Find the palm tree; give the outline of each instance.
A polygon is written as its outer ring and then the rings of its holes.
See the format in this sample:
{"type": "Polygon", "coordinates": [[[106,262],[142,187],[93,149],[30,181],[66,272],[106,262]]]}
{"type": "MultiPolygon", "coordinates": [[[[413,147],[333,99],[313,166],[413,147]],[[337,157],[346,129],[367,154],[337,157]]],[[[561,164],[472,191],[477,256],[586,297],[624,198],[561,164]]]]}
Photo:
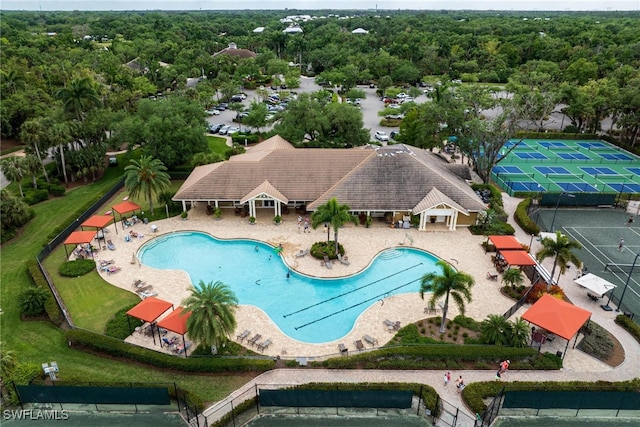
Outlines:
{"type": "Polygon", "coordinates": [[[350,208],[347,204],[340,205],[336,199],[337,198],[332,198],[322,205],[318,206],[317,210],[312,214],[311,218],[312,222],[311,225],[315,230],[319,225],[327,223],[331,226],[327,228],[327,242],[329,242],[329,228],[333,228],[334,232],[335,248],[337,254],[339,250],[338,234],[339,230],[345,223],[350,222],[357,224],[357,218],[349,213],[350,208]]]}
{"type": "Polygon", "coordinates": [[[18,185],[21,197],[24,197],[24,195],[22,187],[21,182],[24,176],[25,171],[25,167],[24,163],[23,158],[16,156],[12,156],[3,160],[0,164],[0,168],[7,179],[12,182],[16,182],[18,185]]]}
{"type": "Polygon", "coordinates": [[[461,314],[464,315],[465,309],[465,302],[471,302],[472,298],[470,289],[475,283],[474,278],[465,273],[456,271],[451,265],[442,260],[436,263],[442,270],[442,276],[434,272],[425,274],[421,279],[420,296],[424,300],[424,292],[431,292],[430,304],[435,304],[438,299],[445,297],[442,319],[440,327],[440,333],[444,333],[446,320],[449,304],[449,297],[452,297],[461,314]]]}
{"type": "Polygon", "coordinates": [[[65,184],[69,183],[68,182],[67,170],[65,158],[65,153],[64,149],[69,143],[72,138],[71,133],[70,127],[65,121],[60,123],[56,123],[49,128],[48,136],[50,141],[52,145],[57,145],[59,148],[61,164],[61,167],[65,184]]]}
{"type": "Polygon", "coordinates": [[[521,318],[516,318],[516,322],[513,322],[511,329],[511,335],[509,341],[510,346],[521,348],[526,346],[530,335],[529,324],[521,318]]]}
{"type": "Polygon", "coordinates": [[[0,190],[0,218],[2,226],[4,230],[13,230],[28,222],[34,215],[33,211],[29,206],[7,189],[5,188],[0,190]]]}
{"type": "Polygon", "coordinates": [[[481,338],[484,343],[496,345],[504,345],[508,344],[512,334],[512,326],[508,320],[501,315],[496,314],[492,314],[482,321],[480,326],[481,332],[481,338]]]}
{"type": "Polygon", "coordinates": [[[32,148],[41,165],[42,171],[46,181],[49,181],[47,172],[42,159],[40,151],[40,148],[48,148],[42,146],[47,140],[48,127],[46,118],[39,118],[25,121],[21,126],[20,139],[32,148]]]}
{"type": "Polygon", "coordinates": [[[65,112],[72,114],[77,121],[83,121],[83,113],[92,106],[98,106],[102,103],[92,81],[88,76],[71,81],[69,86],[59,90],[56,95],[58,99],[62,100],[65,112]]]}
{"type": "Polygon", "coordinates": [[[185,313],[192,312],[187,322],[188,335],[193,339],[206,346],[218,346],[227,341],[230,335],[236,328],[235,311],[238,301],[234,293],[223,283],[219,281],[206,283],[201,280],[198,286],[189,288],[191,295],[182,301],[185,313]]]}
{"type": "Polygon", "coordinates": [[[142,193],[150,205],[151,215],[154,215],[153,204],[153,194],[157,195],[167,188],[170,184],[170,176],[166,171],[167,169],[159,159],[155,159],[150,156],[141,156],[140,160],[131,160],[129,165],[125,167],[125,187],[132,197],[135,197],[142,193]]]}
{"type": "Polygon", "coordinates": [[[502,282],[507,285],[511,286],[513,288],[522,285],[523,281],[524,281],[522,273],[520,269],[516,268],[512,268],[510,267],[503,273],[502,282]]]}
{"type": "Polygon", "coordinates": [[[8,72],[1,72],[0,76],[2,79],[2,84],[8,93],[15,94],[17,90],[25,87],[25,80],[23,76],[19,74],[16,70],[11,70],[8,72]]]}
{"type": "Polygon", "coordinates": [[[49,296],[49,294],[47,290],[40,286],[30,286],[23,291],[19,296],[19,300],[22,313],[27,316],[35,316],[44,312],[44,305],[49,296]]]}
{"type": "MultiPolygon", "coordinates": [[[[541,262],[543,260],[550,257],[554,257],[554,262],[550,277],[551,278],[550,282],[553,282],[553,279],[556,267],[560,267],[560,273],[564,274],[570,262],[577,266],[581,265],[581,260],[571,251],[574,249],[580,249],[583,247],[579,242],[571,240],[567,236],[563,235],[560,231],[556,231],[555,239],[553,238],[544,238],[540,241],[543,247],[536,253],[536,259],[541,262]]],[[[547,283],[547,290],[551,288],[552,283],[547,283]]]]}
{"type": "Polygon", "coordinates": [[[31,176],[33,187],[37,190],[37,178],[41,170],[41,164],[38,158],[34,154],[29,154],[24,157],[23,161],[23,165],[26,173],[27,173],[31,176]]]}

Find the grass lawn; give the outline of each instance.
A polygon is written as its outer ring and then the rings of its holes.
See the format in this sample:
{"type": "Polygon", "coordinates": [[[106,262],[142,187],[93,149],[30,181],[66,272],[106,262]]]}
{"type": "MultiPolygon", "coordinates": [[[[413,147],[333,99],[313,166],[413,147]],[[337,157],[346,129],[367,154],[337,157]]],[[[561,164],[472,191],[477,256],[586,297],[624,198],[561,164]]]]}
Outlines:
{"type": "MultiPolygon", "coordinates": [[[[2,246],[2,255],[0,261],[0,309],[0,330],[3,349],[14,350],[18,363],[32,363],[37,365],[54,360],[60,365],[60,379],[70,380],[79,379],[86,381],[176,382],[180,387],[195,393],[207,402],[219,400],[247,381],[248,375],[209,376],[205,375],[188,375],[151,368],[126,361],[92,355],[68,347],[62,330],[47,321],[35,321],[25,322],[21,320],[18,299],[20,292],[31,284],[24,261],[33,259],[47,242],[52,230],[60,224],[67,224],[75,221],[75,210],[97,194],[102,194],[117,182],[129,158],[126,154],[119,157],[119,167],[108,169],[103,179],[98,182],[70,190],[64,197],[52,199],[34,206],[36,217],[28,223],[16,238],[2,246]]],[[[61,281],[59,285],[75,321],[94,330],[102,330],[107,319],[117,309],[131,301],[127,292],[109,286],[98,278],[88,275],[83,279],[71,279],[68,283],[61,281]]],[[[58,249],[46,263],[52,267],[50,273],[57,277],[57,265],[63,261],[64,249],[58,249]]]]}
{"type": "Polygon", "coordinates": [[[226,145],[226,139],[222,137],[207,135],[207,139],[209,148],[211,152],[221,155],[224,160],[225,154],[230,147],[226,145]]]}

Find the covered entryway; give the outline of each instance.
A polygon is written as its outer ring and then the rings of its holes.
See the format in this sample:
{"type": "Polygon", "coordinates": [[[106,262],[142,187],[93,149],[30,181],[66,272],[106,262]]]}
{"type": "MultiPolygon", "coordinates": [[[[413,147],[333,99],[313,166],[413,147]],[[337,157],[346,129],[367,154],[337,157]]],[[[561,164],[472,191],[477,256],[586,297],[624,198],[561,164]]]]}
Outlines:
{"type": "Polygon", "coordinates": [[[240,200],[240,204],[248,203],[249,209],[249,216],[252,217],[257,218],[257,211],[264,208],[269,209],[273,208],[273,217],[282,215],[282,205],[286,206],[288,202],[288,198],[286,197],[267,180],[266,180],[240,200]]]}

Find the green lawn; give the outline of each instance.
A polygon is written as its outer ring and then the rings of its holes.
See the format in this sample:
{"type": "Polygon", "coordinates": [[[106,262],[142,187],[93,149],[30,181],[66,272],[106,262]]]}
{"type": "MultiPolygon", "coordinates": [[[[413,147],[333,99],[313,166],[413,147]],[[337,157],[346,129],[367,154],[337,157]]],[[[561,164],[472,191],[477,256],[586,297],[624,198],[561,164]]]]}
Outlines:
{"type": "Polygon", "coordinates": [[[226,139],[222,137],[207,135],[208,144],[210,151],[214,153],[219,154],[224,158],[226,151],[230,148],[226,144],[226,139]]]}
{"type": "MultiPolygon", "coordinates": [[[[0,330],[3,347],[15,351],[19,363],[33,363],[39,365],[44,362],[55,360],[60,367],[60,378],[67,380],[80,379],[87,381],[175,382],[183,388],[195,393],[208,402],[219,400],[247,381],[247,375],[231,375],[212,378],[206,375],[189,375],[166,371],[88,354],[68,347],[63,332],[48,321],[22,322],[17,302],[20,291],[31,284],[24,261],[33,259],[46,243],[52,230],[60,224],[68,224],[75,220],[75,210],[88,200],[105,192],[114,185],[122,174],[123,167],[128,163],[128,154],[119,157],[119,167],[109,169],[101,181],[71,190],[63,197],[53,199],[34,206],[36,217],[30,221],[16,238],[2,246],[0,285],[0,330]]],[[[75,321],[91,330],[103,330],[105,321],[117,309],[134,300],[127,292],[107,285],[98,277],[87,277],[59,282],[60,289],[75,321]]],[[[64,260],[64,249],[57,249],[46,262],[57,281],[57,265],[64,260]]]]}

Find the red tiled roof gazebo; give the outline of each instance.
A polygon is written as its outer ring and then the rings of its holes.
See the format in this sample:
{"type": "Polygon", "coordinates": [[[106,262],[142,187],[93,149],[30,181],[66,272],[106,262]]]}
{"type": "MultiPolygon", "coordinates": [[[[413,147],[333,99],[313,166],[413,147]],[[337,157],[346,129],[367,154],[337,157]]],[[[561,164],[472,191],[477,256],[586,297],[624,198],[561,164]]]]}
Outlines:
{"type": "MultiPolygon", "coordinates": [[[[148,322],[152,324],[152,336],[155,345],[155,334],[153,324],[159,317],[169,309],[173,307],[173,304],[155,297],[148,297],[134,307],[127,311],[127,315],[133,317],[137,318],[145,322],[148,322]]],[[[131,331],[131,327],[129,323],[130,333],[131,331]]]]}
{"type": "Polygon", "coordinates": [[[69,257],[67,249],[67,245],[90,244],[96,235],[96,230],[92,231],[77,231],[73,232],[67,237],[63,243],[65,249],[66,257],[69,257]]]}
{"type": "Polygon", "coordinates": [[[185,311],[183,307],[177,307],[176,309],[163,319],[157,323],[158,328],[163,328],[176,333],[182,336],[183,342],[183,351],[186,357],[187,353],[187,348],[185,339],[184,335],[186,334],[187,330],[187,321],[192,313],[185,311]]]}
{"type": "Polygon", "coordinates": [[[522,250],[524,246],[513,236],[492,235],[488,237],[491,242],[495,247],[497,251],[522,250]]]}
{"type": "Polygon", "coordinates": [[[507,250],[500,253],[506,263],[511,266],[531,266],[536,265],[536,261],[530,256],[530,254],[523,250],[516,251],[514,250],[507,250]]]}
{"type": "Polygon", "coordinates": [[[115,221],[115,217],[110,215],[95,215],[85,220],[81,225],[81,227],[84,231],[84,227],[90,228],[94,228],[97,230],[105,231],[104,230],[112,221],[117,234],[117,227],[115,226],[116,222],[115,221]]]}
{"type": "Polygon", "coordinates": [[[127,200],[125,201],[120,203],[112,207],[112,210],[116,212],[120,215],[120,220],[122,220],[124,214],[141,210],[141,207],[137,204],[133,202],[127,200]]]}

